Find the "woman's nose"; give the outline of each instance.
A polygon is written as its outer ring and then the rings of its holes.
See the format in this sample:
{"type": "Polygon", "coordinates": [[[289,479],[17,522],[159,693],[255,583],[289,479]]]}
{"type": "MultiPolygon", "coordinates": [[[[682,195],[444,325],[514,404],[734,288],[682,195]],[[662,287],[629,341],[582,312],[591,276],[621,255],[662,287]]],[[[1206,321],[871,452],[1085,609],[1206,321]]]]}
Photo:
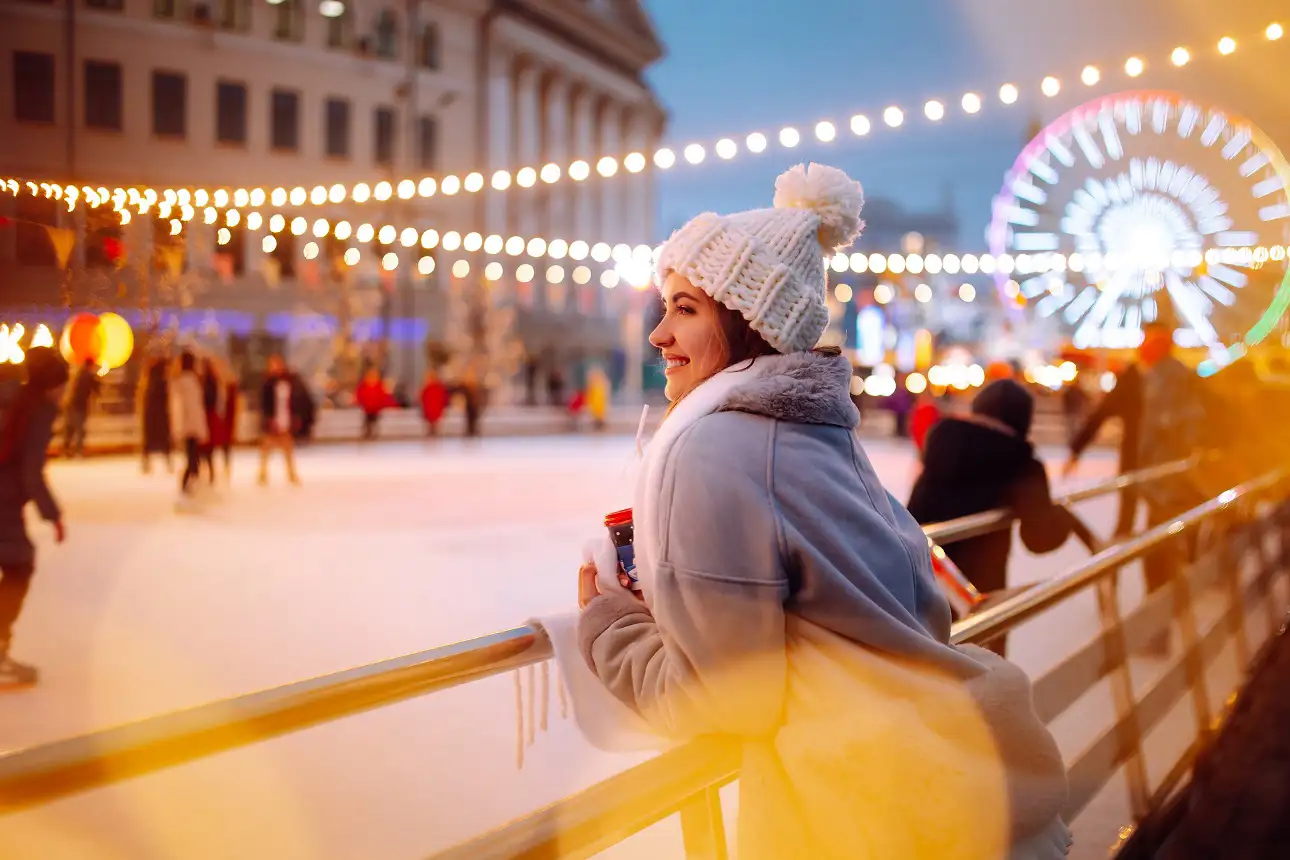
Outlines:
{"type": "Polygon", "coordinates": [[[661,349],[673,341],[672,337],[666,328],[666,320],[662,320],[649,335],[649,343],[656,348],[661,349]]]}

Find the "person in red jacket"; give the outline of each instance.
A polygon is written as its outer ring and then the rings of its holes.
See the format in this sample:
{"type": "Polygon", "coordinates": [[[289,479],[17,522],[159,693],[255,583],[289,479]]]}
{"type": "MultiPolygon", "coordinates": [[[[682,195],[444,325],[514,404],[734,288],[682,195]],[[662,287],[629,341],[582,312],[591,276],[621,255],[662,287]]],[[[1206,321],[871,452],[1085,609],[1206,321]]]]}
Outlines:
{"type": "Polygon", "coordinates": [[[394,405],[393,398],[385,387],[378,368],[374,366],[368,368],[356,391],[356,400],[363,414],[362,438],[366,440],[374,439],[381,411],[394,405]]]}
{"type": "Polygon", "coordinates": [[[920,454],[925,450],[926,438],[931,429],[941,419],[941,412],[932,395],[924,391],[917,397],[910,421],[910,434],[920,454]]]}
{"type": "Polygon", "coordinates": [[[449,397],[449,392],[447,387],[442,381],[435,370],[431,369],[427,372],[420,396],[421,409],[427,425],[427,436],[437,436],[439,431],[439,423],[445,411],[449,397]]]}

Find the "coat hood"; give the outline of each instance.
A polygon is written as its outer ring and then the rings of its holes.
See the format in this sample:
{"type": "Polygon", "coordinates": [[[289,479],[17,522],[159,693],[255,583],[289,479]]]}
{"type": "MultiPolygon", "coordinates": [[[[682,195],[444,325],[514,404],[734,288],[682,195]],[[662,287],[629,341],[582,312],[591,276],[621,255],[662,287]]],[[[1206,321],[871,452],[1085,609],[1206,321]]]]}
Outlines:
{"type": "Polygon", "coordinates": [[[945,417],[930,430],[924,457],[924,470],[939,481],[954,482],[987,481],[994,483],[1005,481],[1028,463],[1034,456],[1033,445],[1027,440],[1019,437],[1006,425],[981,415],[945,417]]]}
{"type": "Polygon", "coordinates": [[[794,423],[853,428],[859,424],[860,415],[850,397],[852,370],[849,360],[842,356],[815,352],[801,352],[792,354],[759,357],[755,363],[758,372],[746,382],[733,388],[717,411],[733,411],[754,414],[794,423]]]}

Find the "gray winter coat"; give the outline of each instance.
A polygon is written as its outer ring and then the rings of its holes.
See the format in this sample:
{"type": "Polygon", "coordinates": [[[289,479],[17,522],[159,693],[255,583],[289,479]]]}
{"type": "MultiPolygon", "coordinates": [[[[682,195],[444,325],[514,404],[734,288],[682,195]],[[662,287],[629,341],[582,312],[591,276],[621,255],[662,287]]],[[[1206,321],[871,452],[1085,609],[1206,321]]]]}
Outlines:
{"type": "Polygon", "coordinates": [[[34,407],[24,436],[13,456],[0,467],[0,566],[32,565],[34,558],[34,549],[25,527],[24,508],[29,501],[34,502],[42,518],[53,523],[61,518],[60,510],[45,480],[44,473],[46,454],[57,412],[57,406],[41,398],[34,407]]]}
{"type": "Polygon", "coordinates": [[[589,603],[578,624],[585,661],[614,695],[642,715],[656,731],[679,740],[710,734],[734,736],[745,743],[741,796],[740,855],[754,838],[764,850],[757,856],[837,856],[1050,857],[1064,854],[1066,831],[1056,819],[1067,797],[1064,770],[1056,746],[1034,713],[1027,679],[1018,669],[981,649],[949,646],[950,610],[933,577],[927,540],[911,515],[884,490],[854,431],[859,416],[849,397],[850,365],[844,358],[808,353],[759,359],[771,368],[732,390],[718,409],[683,429],[669,450],[648,534],[636,533],[636,542],[652,541],[653,570],[649,606],[622,594],[604,594],[589,603]],[[801,811],[797,822],[776,824],[779,846],[764,819],[801,811]]]}

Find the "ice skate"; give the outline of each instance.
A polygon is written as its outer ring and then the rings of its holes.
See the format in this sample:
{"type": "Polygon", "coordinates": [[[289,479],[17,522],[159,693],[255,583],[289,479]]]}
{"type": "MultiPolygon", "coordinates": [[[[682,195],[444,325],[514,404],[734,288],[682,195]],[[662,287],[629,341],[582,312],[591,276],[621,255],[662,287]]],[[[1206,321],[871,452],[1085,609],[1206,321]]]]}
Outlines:
{"type": "Polygon", "coordinates": [[[18,662],[8,655],[7,643],[0,643],[0,690],[16,689],[31,686],[38,682],[38,671],[35,667],[18,662]]]}

